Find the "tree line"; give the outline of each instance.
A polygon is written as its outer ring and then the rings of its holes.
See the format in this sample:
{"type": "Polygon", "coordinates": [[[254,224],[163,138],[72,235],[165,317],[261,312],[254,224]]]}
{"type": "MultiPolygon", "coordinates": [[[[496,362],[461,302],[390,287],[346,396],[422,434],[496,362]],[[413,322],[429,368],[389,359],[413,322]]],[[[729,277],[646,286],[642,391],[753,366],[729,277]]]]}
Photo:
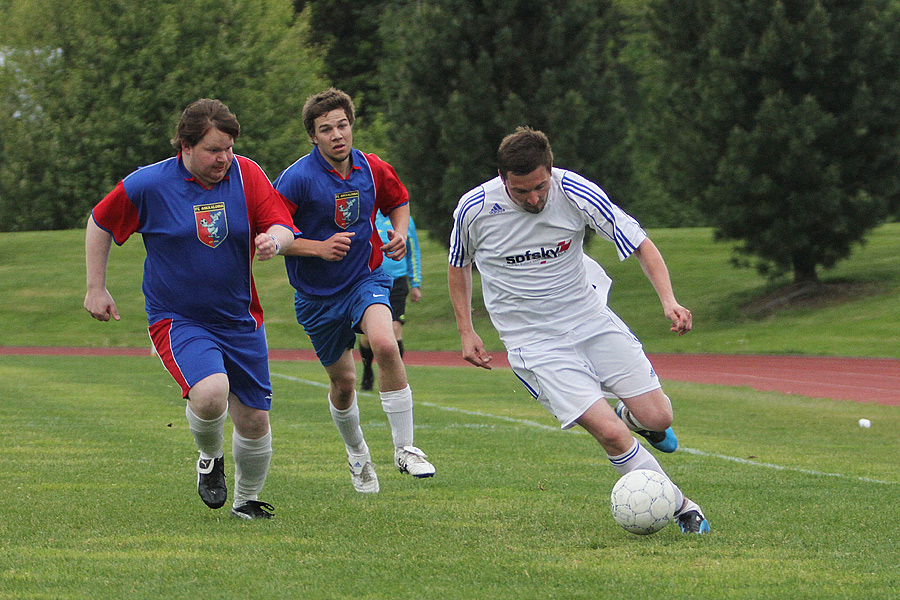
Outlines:
{"type": "Polygon", "coordinates": [[[544,130],[552,140],[556,163],[598,181],[615,201],[649,227],[712,226],[718,239],[737,241],[735,261],[774,276],[789,273],[799,282],[817,280],[819,271],[848,256],[872,228],[900,214],[900,7],[896,0],[609,0],[392,0],[352,3],[345,0],[197,0],[187,3],[170,0],[0,0],[0,232],[82,227],[91,208],[117,181],[137,167],[172,156],[168,142],[178,115],[187,103],[201,97],[219,97],[237,114],[243,128],[235,150],[258,161],[272,178],[310,148],[299,114],[306,96],[331,84],[348,91],[357,103],[356,146],[382,155],[394,165],[411,192],[413,214],[420,228],[446,244],[452,210],[461,194],[497,173],[493,157],[500,139],[520,124],[544,130]]]}

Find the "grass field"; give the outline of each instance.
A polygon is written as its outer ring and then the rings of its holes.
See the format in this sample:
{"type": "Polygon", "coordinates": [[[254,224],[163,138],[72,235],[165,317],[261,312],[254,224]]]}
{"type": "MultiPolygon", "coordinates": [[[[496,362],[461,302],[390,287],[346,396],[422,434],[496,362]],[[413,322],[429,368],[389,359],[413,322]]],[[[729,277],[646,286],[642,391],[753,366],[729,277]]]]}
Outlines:
{"type": "Polygon", "coordinates": [[[433,458],[439,473],[431,480],[415,481],[390,469],[390,431],[374,396],[361,396],[363,424],[379,470],[382,492],[376,496],[356,495],[349,482],[342,447],[326,409],[321,369],[313,363],[272,363],[276,403],[273,419],[275,456],[263,498],[278,508],[274,521],[246,523],[205,507],[196,496],[193,447],[176,389],[155,358],[1,357],[0,362],[0,487],[0,599],[245,598],[431,598],[443,600],[485,598],[857,599],[895,598],[900,581],[895,559],[900,527],[893,513],[900,497],[897,473],[899,415],[895,408],[825,401],[711,386],[670,383],[683,450],[661,458],[673,479],[705,507],[714,532],[688,538],[672,526],[651,537],[638,537],[617,528],[608,511],[608,495],[616,477],[596,444],[584,433],[561,432],[539,405],[524,395],[509,372],[427,367],[409,368],[417,403],[417,441],[433,458]],[[873,420],[873,429],[862,430],[855,423],[861,414],[873,420]]]}
{"type": "MultiPolygon", "coordinates": [[[[273,521],[246,523],[205,507],[196,495],[193,447],[176,385],[149,352],[147,357],[0,357],[0,534],[0,600],[189,598],[418,599],[600,598],[665,599],[896,599],[900,581],[895,559],[900,530],[894,511],[900,499],[897,407],[804,398],[725,387],[668,382],[682,449],[660,459],[674,480],[704,507],[714,530],[707,536],[684,536],[672,525],[652,537],[636,537],[617,528],[608,511],[608,495],[617,477],[595,442],[579,431],[560,432],[551,417],[525,393],[508,370],[409,367],[416,403],[417,443],[432,456],[439,473],[431,480],[415,481],[391,468],[390,432],[376,397],[361,394],[363,425],[380,473],[381,494],[360,496],[350,486],[343,450],[326,406],[323,370],[315,363],[272,362],[275,403],[272,415],[275,455],[263,498],[277,506],[273,521]],[[870,430],[856,425],[863,415],[874,423],[870,430]]],[[[772,352],[899,357],[900,257],[895,250],[900,224],[877,229],[868,245],[826,278],[869,283],[868,294],[834,305],[793,309],[765,318],[742,317],[739,307],[770,289],[754,273],[727,268],[728,249],[711,243],[706,229],[650,232],[667,257],[679,297],[696,314],[696,330],[682,339],[669,335],[652,291],[634,260],[618,264],[598,241],[589,247],[614,276],[613,304],[653,352],[772,352]]],[[[148,347],[140,284],[143,249],[138,239],[113,250],[109,282],[124,320],[97,324],[82,309],[84,278],[82,231],[0,234],[0,345],[67,345],[148,347]]],[[[425,240],[425,301],[411,307],[406,346],[418,349],[458,348],[446,287],[444,249],[425,240]]],[[[279,260],[255,268],[272,348],[309,347],[295,322],[279,260]]],[[[493,350],[500,345],[476,302],[478,329],[493,350]]]]}
{"type": "MultiPolygon", "coordinates": [[[[730,246],[713,243],[710,229],[651,230],[650,234],[666,257],[679,300],[693,311],[695,327],[688,337],[671,336],[655,293],[633,258],[619,264],[612,245],[594,238],[588,251],[599,259],[615,280],[610,303],[638,335],[649,352],[782,353],[847,356],[900,357],[900,332],[896,323],[900,308],[900,255],[897,251],[900,223],[884,225],[873,232],[867,245],[857,250],[851,258],[821,276],[825,282],[854,281],[864,290],[859,296],[823,306],[793,308],[767,317],[743,317],[739,307],[770,290],[771,285],[752,271],[729,267],[730,246]]],[[[100,324],[89,318],[82,307],[84,295],[84,236],[82,231],[0,233],[0,345],[76,345],[141,347],[149,344],[140,286],[144,249],[138,235],[111,253],[108,284],[122,316],[121,322],[100,324]]],[[[447,258],[444,247],[422,235],[424,300],[408,306],[409,321],[403,335],[408,348],[420,350],[446,350],[460,347],[446,285],[447,258]]],[[[285,276],[282,258],[255,265],[255,276],[265,312],[268,340],[272,348],[310,348],[293,315],[292,293],[285,276]]],[[[502,347],[484,311],[477,291],[474,304],[476,327],[491,351],[502,347]]]]}

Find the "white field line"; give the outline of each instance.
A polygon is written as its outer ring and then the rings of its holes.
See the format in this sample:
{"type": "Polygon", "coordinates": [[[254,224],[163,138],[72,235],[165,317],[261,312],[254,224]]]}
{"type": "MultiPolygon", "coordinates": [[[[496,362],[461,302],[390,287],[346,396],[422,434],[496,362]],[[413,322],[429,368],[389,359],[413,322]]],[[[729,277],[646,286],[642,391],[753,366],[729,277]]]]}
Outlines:
{"type": "MultiPolygon", "coordinates": [[[[862,482],[890,485],[897,485],[898,482],[851,476],[839,473],[832,473],[815,470],[773,464],[715,453],[711,453],[696,449],[679,446],[679,451],[698,456],[715,458],[740,464],[783,471],[795,472],[807,475],[832,477],[850,479],[862,482]]],[[[548,430],[556,432],[562,431],[559,427],[549,426],[533,421],[498,415],[494,415],[480,411],[471,411],[454,407],[449,407],[427,402],[417,402],[418,405],[481,418],[498,420],[538,429],[548,430]]],[[[316,387],[329,388],[328,384],[293,377],[271,372],[271,376],[316,387]]],[[[589,435],[584,430],[572,429],[568,432],[580,435],[589,435]]],[[[359,395],[375,397],[375,393],[358,392],[359,395]]]]}

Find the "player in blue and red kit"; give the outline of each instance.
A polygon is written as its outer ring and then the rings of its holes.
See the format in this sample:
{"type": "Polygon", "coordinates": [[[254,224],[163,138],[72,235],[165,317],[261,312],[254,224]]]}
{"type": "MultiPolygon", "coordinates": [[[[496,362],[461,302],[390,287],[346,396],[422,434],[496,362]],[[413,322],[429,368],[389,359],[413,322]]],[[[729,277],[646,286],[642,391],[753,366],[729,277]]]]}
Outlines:
{"type": "Polygon", "coordinates": [[[84,307],[99,321],[120,320],[114,301],[106,288],[107,267],[112,241],[121,246],[133,233],[141,233],[146,251],[143,286],[151,338],[161,361],[180,386],[187,401],[186,416],[200,454],[197,466],[199,495],[211,509],[223,506],[227,498],[223,453],[225,417],[230,414],[234,424],[233,449],[236,481],[231,515],[246,519],[271,518],[272,506],[258,500],[270,464],[272,448],[268,413],[272,398],[263,315],[252,276],[252,257],[267,261],[293,244],[294,230],[290,215],[261,168],[252,160],[233,154],[233,144],[241,129],[235,116],[218,100],[202,99],[185,108],[171,144],[179,151],[175,157],[141,168],[124,178],[93,210],[86,230],[87,292],[84,307]]]}
{"type": "Polygon", "coordinates": [[[383,255],[394,261],[405,258],[409,216],[408,193],[392,167],[373,154],[365,154],[352,147],[353,104],[347,93],[331,88],[308,98],[301,114],[314,149],[283,171],[274,186],[285,197],[299,233],[285,258],[288,277],[295,290],[295,305],[298,322],[302,325],[330,379],[329,403],[332,416],[346,446],[354,488],[361,493],[378,493],[379,485],[371,455],[362,433],[355,389],[356,367],[351,350],[357,333],[366,334],[378,362],[380,399],[392,430],[395,463],[399,470],[419,478],[434,476],[435,468],[414,444],[412,395],[393,330],[389,296],[392,280],[380,267],[383,255]],[[389,216],[394,229],[383,245],[374,224],[375,210],[389,216]]]}

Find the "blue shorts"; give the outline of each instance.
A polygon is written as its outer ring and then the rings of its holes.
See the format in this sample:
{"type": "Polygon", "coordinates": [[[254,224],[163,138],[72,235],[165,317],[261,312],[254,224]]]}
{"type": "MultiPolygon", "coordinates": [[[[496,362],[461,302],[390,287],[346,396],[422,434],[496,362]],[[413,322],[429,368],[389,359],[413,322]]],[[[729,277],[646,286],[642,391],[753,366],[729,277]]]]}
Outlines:
{"type": "Polygon", "coordinates": [[[362,318],[368,307],[374,304],[383,304],[390,307],[389,295],[393,280],[379,267],[345,292],[327,297],[305,295],[299,292],[295,292],[295,307],[297,319],[309,337],[321,364],[327,367],[337,362],[348,348],[352,346],[357,333],[363,333],[359,327],[362,318]]]}
{"type": "Polygon", "coordinates": [[[272,392],[269,373],[267,344],[264,326],[257,328],[252,324],[244,326],[203,324],[189,320],[168,318],[152,323],[149,328],[151,338],[162,363],[181,387],[184,399],[188,397],[190,389],[201,380],[213,374],[224,373],[228,377],[230,391],[246,406],[262,410],[269,410],[271,406],[272,392]]]}

